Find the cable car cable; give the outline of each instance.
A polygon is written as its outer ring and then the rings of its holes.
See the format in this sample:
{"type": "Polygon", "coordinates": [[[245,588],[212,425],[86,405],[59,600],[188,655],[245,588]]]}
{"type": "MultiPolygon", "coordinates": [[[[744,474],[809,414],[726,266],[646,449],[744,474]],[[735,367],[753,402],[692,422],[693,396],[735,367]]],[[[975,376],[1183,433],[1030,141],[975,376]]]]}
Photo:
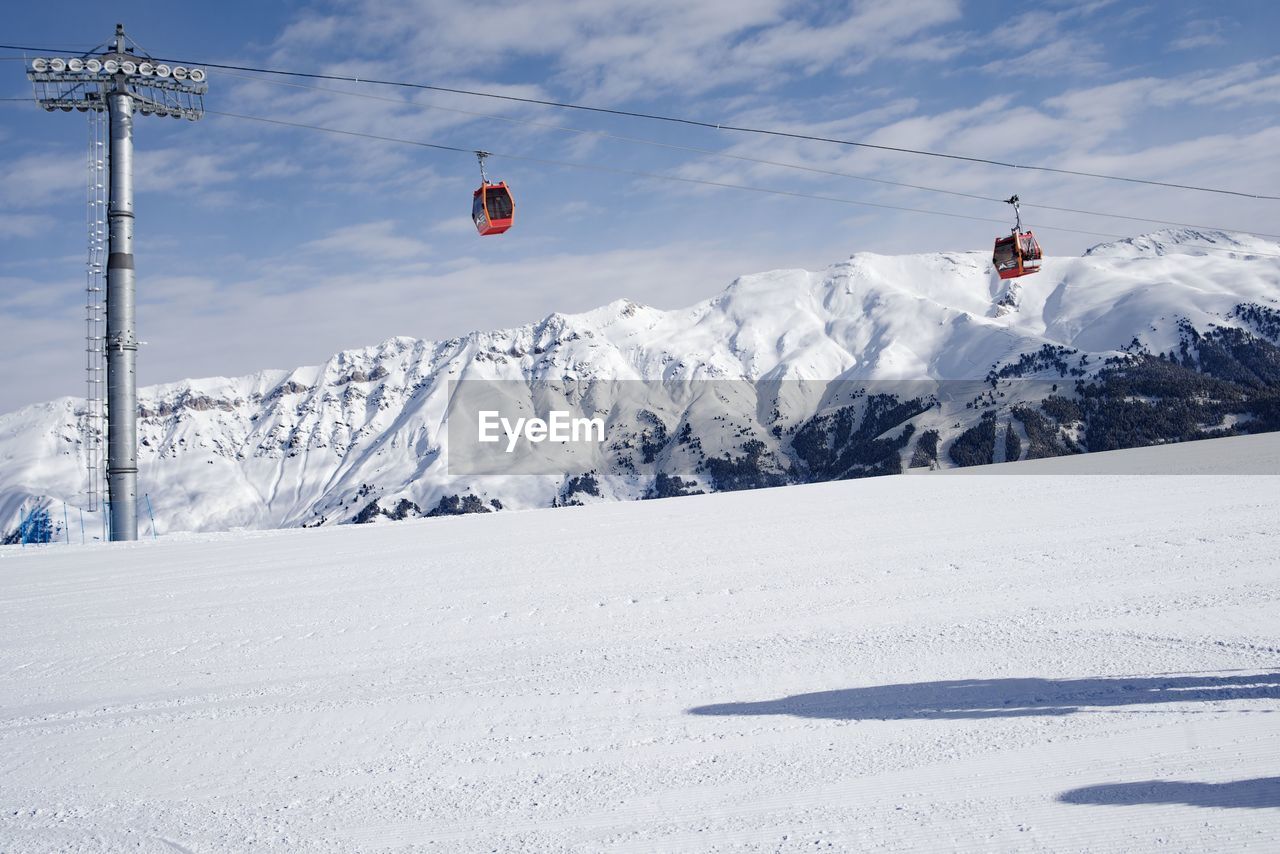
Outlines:
{"type": "MultiPolygon", "coordinates": [[[[505,159],[560,167],[580,169],[650,179],[663,180],[788,197],[808,199],[930,215],[988,223],[1008,224],[1007,220],[843,198],[670,175],[622,169],[600,165],[486,151],[487,155],[505,159]]],[[[205,109],[206,114],[354,137],[468,154],[478,154],[477,150],[350,130],[332,128],[278,119],[205,109]]],[[[1129,239],[1131,235],[1085,230],[1053,225],[1036,225],[1038,229],[1117,239],[1129,239]]],[[[1184,244],[1193,248],[1258,256],[1280,258],[1280,254],[1253,252],[1247,250],[1184,244]]]]}
{"type": "MultiPolygon", "coordinates": [[[[1250,198],[1280,201],[1280,196],[1114,175],[1030,164],[1020,164],[980,157],[878,144],[771,129],[756,128],[612,108],[583,105],[566,102],[401,81],[286,70],[158,57],[156,61],[181,62],[212,68],[301,78],[386,86],[434,91],[610,115],[642,119],[724,131],[774,136],[960,161],[1007,168],[1051,173],[1250,198]]],[[[46,48],[0,44],[0,49],[40,52],[72,52],[46,48]]]]}
{"type": "MultiPolygon", "coordinates": [[[[411,145],[439,150],[461,153],[474,154],[482,153],[478,150],[414,140],[384,136],[357,131],[329,128],[267,117],[252,116],[222,111],[212,110],[206,108],[203,112],[207,115],[214,115],[285,126],[302,129],[314,130],[337,134],[411,145]]],[[[491,152],[483,152],[489,155],[505,157],[509,159],[518,159],[507,155],[495,155],[491,152]]]]}
{"type": "MultiPolygon", "coordinates": [[[[255,75],[228,73],[231,77],[282,86],[453,113],[602,138],[715,157],[821,174],[1002,204],[1003,199],[958,191],[861,175],[782,161],[777,161],[689,146],[543,122],[395,98],[286,81],[274,80],[255,75]]],[[[1253,234],[1262,237],[1280,239],[1280,234],[1271,234],[1230,227],[1190,223],[1041,204],[1026,204],[1028,208],[1196,229],[1228,231],[1253,234]]]]}
{"type": "MultiPolygon", "coordinates": [[[[491,156],[511,160],[630,176],[741,190],[792,197],[820,200],[993,223],[1006,224],[1006,220],[870,202],[753,186],[617,168],[599,165],[493,152],[486,152],[491,156]]],[[[350,130],[331,128],[265,117],[254,116],[206,109],[206,114],[375,140],[471,154],[478,153],[473,149],[467,149],[420,141],[350,130]]],[[[1124,237],[1098,232],[1078,231],[1082,234],[1109,237],[1124,237]]]]}
{"type": "Polygon", "coordinates": [[[192,61],[192,64],[227,70],[250,71],[266,74],[418,89],[502,100],[693,126],[722,131],[767,135],[969,162],[1006,168],[1039,171],[1068,175],[1259,199],[1280,200],[1280,196],[1249,193],[1221,188],[1213,188],[1044,166],[1013,163],[964,155],[876,144],[784,131],[741,126],[611,108],[588,106],[571,103],[408,82],[279,70],[192,61]]]}
{"type": "MultiPolygon", "coordinates": [[[[311,87],[300,84],[283,83],[290,86],[452,112],[614,139],[693,153],[878,183],[990,202],[1004,202],[996,198],[825,169],[637,138],[463,110],[319,87],[311,87]]],[[[900,206],[786,191],[652,173],[613,169],[586,164],[542,159],[519,155],[500,155],[508,159],[574,168],[582,168],[640,177],[668,180],[877,207],[894,210],[1001,223],[1001,220],[900,206]]],[[[463,153],[475,153],[471,149],[334,129],[206,109],[206,113],[282,125],[463,153]]],[[[1191,228],[1239,232],[1280,240],[1280,235],[1224,227],[1164,220],[1038,204],[1027,204],[1030,208],[1191,228]]],[[[1125,235],[1055,226],[1039,226],[1043,229],[1123,239],[1125,235]]],[[[277,82],[241,75],[230,75],[272,83],[277,82]]],[[[0,101],[35,101],[30,98],[13,98],[0,101]]]]}
{"type": "MultiPolygon", "coordinates": [[[[770,160],[708,149],[610,133],[606,131],[578,128],[533,120],[406,100],[286,81],[271,80],[257,75],[228,73],[227,76],[275,85],[371,100],[400,105],[447,112],[608,139],[709,156],[793,169],[815,173],[951,195],[985,201],[1000,202],[997,198],[883,179],[792,163],[770,160]]],[[[1163,222],[1156,220],[1143,220],[1151,222],[1163,222]]]]}

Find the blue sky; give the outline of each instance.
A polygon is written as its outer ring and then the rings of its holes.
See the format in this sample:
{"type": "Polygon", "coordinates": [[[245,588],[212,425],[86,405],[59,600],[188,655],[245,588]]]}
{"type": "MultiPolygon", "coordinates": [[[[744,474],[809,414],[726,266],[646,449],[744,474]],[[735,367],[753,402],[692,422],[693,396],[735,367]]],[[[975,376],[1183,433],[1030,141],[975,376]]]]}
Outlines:
{"type": "MultiPolygon", "coordinates": [[[[862,0],[858,2],[520,0],[480,5],[439,0],[348,0],[344,2],[228,2],[198,7],[127,3],[26,4],[6,12],[0,42],[86,49],[108,39],[117,20],[154,56],[386,78],[560,100],[1031,163],[1276,194],[1280,191],[1280,60],[1274,47],[1280,7],[1262,2],[1046,2],[1036,5],[946,0],[862,0]]],[[[554,311],[581,311],[624,297],[671,309],[714,295],[739,274],[782,267],[821,268],[858,251],[901,252],[989,248],[1001,225],[698,186],[493,158],[489,172],[510,181],[517,200],[517,226],[502,238],[478,238],[467,217],[477,164],[465,155],[297,130],[211,115],[196,124],[148,117],[137,124],[139,325],[142,384],[301,365],[396,335],[441,338],[532,321],[554,311]]],[[[319,83],[390,100],[351,97],[211,71],[207,108],[540,158],[1005,219],[1008,207],[547,128],[556,125],[999,197],[1017,192],[1028,202],[1280,233],[1280,203],[1138,186],[424,92],[319,83]]],[[[0,111],[0,357],[6,367],[0,410],[81,391],[85,118],[3,101],[0,111]]],[[[1105,238],[1053,231],[1052,225],[1124,235],[1155,229],[1142,223],[1027,210],[1049,253],[1076,254],[1105,238]]],[[[0,61],[0,98],[29,97],[22,61],[0,61]]]]}

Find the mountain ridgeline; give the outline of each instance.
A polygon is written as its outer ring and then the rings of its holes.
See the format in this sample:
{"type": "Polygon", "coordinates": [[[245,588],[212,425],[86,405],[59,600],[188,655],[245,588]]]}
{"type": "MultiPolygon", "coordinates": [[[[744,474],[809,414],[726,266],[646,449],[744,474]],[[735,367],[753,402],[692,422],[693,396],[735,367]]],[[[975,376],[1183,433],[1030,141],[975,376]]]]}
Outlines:
{"type": "MultiPolygon", "coordinates": [[[[160,532],[327,525],[684,495],[900,473],[913,468],[951,468],[1280,429],[1280,245],[1242,234],[1169,230],[1094,248],[1082,258],[1047,258],[1040,274],[1005,283],[994,276],[985,252],[887,256],[861,253],[820,273],[786,270],[741,277],[718,296],[684,310],[664,311],[621,300],[586,314],[550,316],[532,325],[435,342],[403,338],[336,355],[322,366],[154,386],[140,391],[140,483],[150,498],[160,532]],[[607,423],[606,437],[589,463],[552,471],[470,473],[449,462],[449,420],[467,383],[497,383],[520,391],[518,404],[535,413],[546,390],[568,393],[607,423]],[[609,405],[625,383],[659,393],[609,405]]],[[[15,531],[22,508],[79,503],[85,486],[82,402],[66,398],[0,416],[0,525],[15,531]]]]}

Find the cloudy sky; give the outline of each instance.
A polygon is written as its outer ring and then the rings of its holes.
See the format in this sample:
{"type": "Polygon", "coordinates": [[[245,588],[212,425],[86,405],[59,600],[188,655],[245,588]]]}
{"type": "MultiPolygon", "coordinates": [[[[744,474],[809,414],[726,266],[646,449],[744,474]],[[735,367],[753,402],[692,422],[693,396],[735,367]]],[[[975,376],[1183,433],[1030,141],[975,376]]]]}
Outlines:
{"type": "MultiPolygon", "coordinates": [[[[861,176],[1066,207],[1280,234],[1280,202],[1149,187],[439,93],[211,71],[204,121],[140,118],[136,132],[140,379],[143,384],[317,363],[336,351],[402,335],[443,338],[591,308],[624,297],[670,309],[714,295],[739,274],[783,267],[822,268],[853,253],[988,249],[1001,224],[618,174],[643,172],[1003,220],[1008,206],[694,152],[690,148],[861,176]],[[479,172],[470,155],[270,125],[211,112],[262,117],[495,152],[489,171],[514,187],[518,225],[503,237],[478,238],[467,215],[479,172]]],[[[2,43],[86,50],[109,39],[117,20],[156,57],[409,81],[1163,181],[1280,195],[1280,59],[1274,47],[1280,7],[1272,3],[1048,0],[1034,5],[963,0],[625,0],[519,0],[481,4],[444,0],[228,0],[191,7],[133,2],[25,4],[6,10],[2,43]]],[[[82,390],[86,117],[0,101],[0,411],[82,390]]],[[[1159,227],[1134,221],[1027,209],[1027,219],[1053,254],[1075,254],[1106,239],[1053,228],[1130,235],[1159,227]]],[[[20,52],[0,50],[0,98],[30,98],[20,52]]]]}

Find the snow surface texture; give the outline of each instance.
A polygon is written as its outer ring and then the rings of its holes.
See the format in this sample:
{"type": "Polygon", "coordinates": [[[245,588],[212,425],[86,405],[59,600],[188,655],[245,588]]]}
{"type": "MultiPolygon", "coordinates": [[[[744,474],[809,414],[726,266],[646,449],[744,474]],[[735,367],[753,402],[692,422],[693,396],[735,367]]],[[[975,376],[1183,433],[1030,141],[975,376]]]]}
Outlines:
{"type": "MultiPolygon", "coordinates": [[[[553,315],[534,325],[437,342],[397,337],[370,348],[339,353],[323,365],[242,377],[193,380],[140,390],[140,492],[150,495],[160,533],[349,522],[374,500],[387,511],[406,501],[426,513],[445,496],[470,493],[486,506],[495,498],[507,509],[547,507],[565,492],[564,476],[461,477],[448,471],[446,417],[452,408],[450,380],[498,380],[522,383],[659,381],[678,398],[683,387],[702,381],[790,382],[809,391],[779,404],[778,423],[758,418],[744,434],[773,449],[779,444],[772,428],[797,424],[821,409],[830,383],[980,380],[991,368],[1050,345],[1074,348],[1095,367],[1138,338],[1153,353],[1177,348],[1183,321],[1199,329],[1244,324],[1231,313],[1242,302],[1280,309],[1280,246],[1252,236],[1185,230],[1169,230],[1094,248],[1085,258],[1046,258],[1041,274],[1007,283],[993,275],[988,251],[895,256],[861,253],[820,273],[789,269],[742,277],[715,298],[681,310],[663,311],[622,300],[581,315],[553,315]]],[[[86,481],[78,399],[65,398],[0,417],[0,534],[16,527],[21,508],[39,502],[79,506],[86,481]]],[[[640,464],[608,470],[595,500],[643,497],[657,472],[640,464]]],[[[965,428],[980,414],[960,400],[912,419],[915,430],[965,428]]],[[[705,415],[695,427],[703,446],[741,450],[744,432],[705,415]]],[[[672,437],[688,414],[676,413],[666,429],[672,437]]]]}
{"type": "MultiPolygon", "coordinates": [[[[308,530],[187,535],[113,546],[0,547],[0,851],[813,851],[817,850],[1272,851],[1280,834],[1280,639],[1277,534],[1280,476],[890,477],[657,501],[308,530]]],[[[1139,450],[1170,458],[1163,468],[1230,470],[1245,458],[1280,458],[1280,434],[1139,450]]],[[[1012,465],[1082,464],[1075,458],[1012,465]]]]}

